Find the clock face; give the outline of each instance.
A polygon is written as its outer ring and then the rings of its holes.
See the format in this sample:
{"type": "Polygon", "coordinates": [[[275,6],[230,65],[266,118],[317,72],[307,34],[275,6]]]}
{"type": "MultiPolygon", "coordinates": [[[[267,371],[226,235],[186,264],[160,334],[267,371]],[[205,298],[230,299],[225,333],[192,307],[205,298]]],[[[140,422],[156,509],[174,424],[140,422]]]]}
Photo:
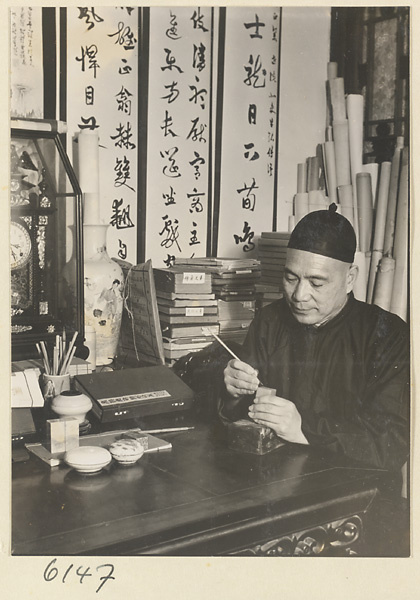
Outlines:
{"type": "Polygon", "coordinates": [[[10,228],[10,244],[11,266],[12,270],[18,269],[24,267],[28,262],[31,256],[32,244],[30,234],[25,225],[17,221],[11,221],[10,228]]]}

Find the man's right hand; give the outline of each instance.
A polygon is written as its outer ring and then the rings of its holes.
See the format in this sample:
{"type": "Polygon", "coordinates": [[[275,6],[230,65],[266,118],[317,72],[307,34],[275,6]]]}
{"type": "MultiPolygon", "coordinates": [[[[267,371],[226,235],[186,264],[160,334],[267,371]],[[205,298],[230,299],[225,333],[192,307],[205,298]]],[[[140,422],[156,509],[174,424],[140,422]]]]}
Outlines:
{"type": "Polygon", "coordinates": [[[224,380],[228,393],[236,398],[245,394],[253,394],[257,389],[260,383],[258,377],[257,378],[258,373],[255,369],[246,363],[236,359],[231,359],[224,370],[224,380]]]}

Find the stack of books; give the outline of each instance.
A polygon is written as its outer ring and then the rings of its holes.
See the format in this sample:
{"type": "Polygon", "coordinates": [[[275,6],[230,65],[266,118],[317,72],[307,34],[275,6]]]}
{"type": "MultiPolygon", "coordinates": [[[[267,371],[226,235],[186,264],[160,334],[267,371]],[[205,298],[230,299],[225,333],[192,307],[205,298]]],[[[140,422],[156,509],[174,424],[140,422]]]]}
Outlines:
{"type": "Polygon", "coordinates": [[[166,364],[171,365],[184,355],[201,350],[214,341],[211,333],[219,334],[217,299],[212,291],[211,275],[203,270],[184,268],[177,265],[168,269],[153,269],[160,323],[162,332],[164,354],[166,364]]]}
{"type": "Polygon", "coordinates": [[[175,264],[184,268],[202,269],[207,273],[211,274],[212,288],[217,300],[220,329],[220,336],[226,340],[242,343],[246,335],[247,329],[255,314],[256,285],[261,276],[260,261],[253,258],[246,259],[215,257],[198,257],[189,259],[177,258],[175,264]]]}
{"type": "Polygon", "coordinates": [[[177,258],[175,265],[188,269],[201,269],[206,273],[211,274],[212,289],[218,299],[227,300],[255,300],[255,286],[261,277],[260,261],[252,258],[247,259],[208,257],[199,257],[187,259],[177,258]]]}
{"type": "Polygon", "coordinates": [[[262,232],[261,236],[258,243],[258,255],[261,265],[261,277],[260,284],[271,286],[272,291],[282,292],[283,288],[283,282],[284,268],[286,260],[287,247],[291,233],[285,232],[262,232]]]}
{"type": "Polygon", "coordinates": [[[217,299],[218,307],[220,331],[220,336],[224,339],[230,341],[234,341],[240,344],[244,341],[249,326],[255,315],[256,302],[255,299],[251,300],[229,300],[217,299]]]}
{"type": "Polygon", "coordinates": [[[277,285],[261,284],[257,284],[256,289],[257,293],[256,302],[256,311],[271,303],[282,298],[283,297],[283,293],[277,285]]]}
{"type": "Polygon", "coordinates": [[[87,360],[82,359],[74,356],[68,368],[69,373],[71,377],[81,374],[88,374],[92,372],[92,367],[91,363],[87,360]]]}

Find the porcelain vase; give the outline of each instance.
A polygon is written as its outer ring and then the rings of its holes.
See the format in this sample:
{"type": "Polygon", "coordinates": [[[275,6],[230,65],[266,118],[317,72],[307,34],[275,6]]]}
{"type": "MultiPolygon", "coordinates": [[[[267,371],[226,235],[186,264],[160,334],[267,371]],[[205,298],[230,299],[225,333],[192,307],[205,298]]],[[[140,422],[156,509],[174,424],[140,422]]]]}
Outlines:
{"type": "Polygon", "coordinates": [[[103,224],[84,224],[84,292],[85,314],[85,326],[92,326],[96,333],[96,365],[106,365],[111,363],[115,358],[120,330],[123,306],[123,273],[121,267],[109,257],[106,247],[106,233],[109,225],[103,224]]]}

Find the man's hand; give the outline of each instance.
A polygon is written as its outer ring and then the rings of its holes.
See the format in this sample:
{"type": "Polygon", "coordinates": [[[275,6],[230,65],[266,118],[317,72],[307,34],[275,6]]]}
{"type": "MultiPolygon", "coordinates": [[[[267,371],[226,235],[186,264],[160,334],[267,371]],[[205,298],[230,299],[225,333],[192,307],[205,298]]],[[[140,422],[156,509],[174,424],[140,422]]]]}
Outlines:
{"type": "Polygon", "coordinates": [[[229,362],[224,371],[224,380],[227,390],[232,396],[236,398],[244,394],[252,394],[257,390],[259,383],[256,370],[246,363],[232,358],[229,362]]]}
{"type": "Polygon", "coordinates": [[[254,402],[249,408],[249,417],[257,423],[271,428],[280,437],[286,441],[303,444],[309,444],[301,429],[301,416],[296,407],[293,403],[281,397],[266,395],[255,398],[254,402]]]}

